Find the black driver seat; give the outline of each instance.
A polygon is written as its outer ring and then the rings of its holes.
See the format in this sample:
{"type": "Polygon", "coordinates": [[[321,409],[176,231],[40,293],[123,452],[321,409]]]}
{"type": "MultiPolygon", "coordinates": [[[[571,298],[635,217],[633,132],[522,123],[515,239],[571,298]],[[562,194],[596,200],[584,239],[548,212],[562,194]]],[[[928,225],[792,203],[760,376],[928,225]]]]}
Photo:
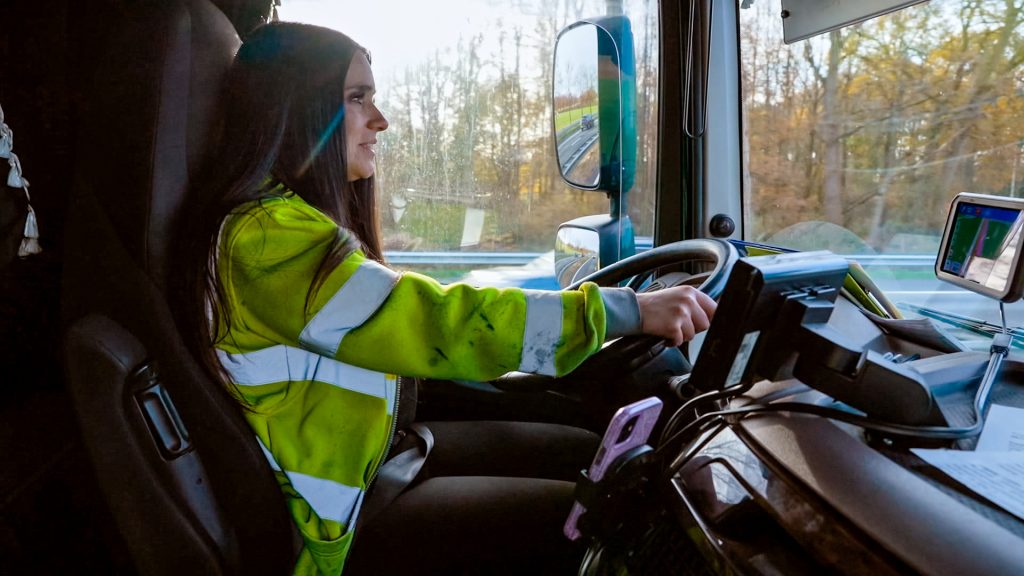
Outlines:
{"type": "Polygon", "coordinates": [[[179,220],[189,179],[199,168],[209,142],[211,121],[216,118],[222,79],[240,43],[234,27],[210,0],[146,0],[129,4],[120,21],[109,24],[110,47],[100,64],[81,130],[75,181],[67,224],[62,306],[65,323],[65,353],[67,376],[88,451],[105,496],[137,569],[143,574],[283,574],[291,571],[296,551],[293,527],[270,467],[232,398],[210,382],[185,348],[166,299],[171,234],[179,220]]]}

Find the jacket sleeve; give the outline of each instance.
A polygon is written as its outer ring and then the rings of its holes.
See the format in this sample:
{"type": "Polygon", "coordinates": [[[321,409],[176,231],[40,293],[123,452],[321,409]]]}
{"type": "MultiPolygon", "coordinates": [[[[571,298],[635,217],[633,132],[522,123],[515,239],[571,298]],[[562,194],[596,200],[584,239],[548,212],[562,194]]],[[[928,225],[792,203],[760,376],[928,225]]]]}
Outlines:
{"type": "Polygon", "coordinates": [[[444,378],[487,380],[515,370],[559,376],[570,371],[602,345],[606,335],[606,313],[596,285],[589,285],[576,292],[528,291],[516,289],[476,288],[463,284],[442,286],[433,280],[414,273],[405,273],[399,277],[389,295],[370,318],[341,342],[337,356],[341,361],[381,363],[370,368],[399,367],[399,373],[444,378]]]}
{"type": "Polygon", "coordinates": [[[337,231],[333,224],[285,207],[277,207],[230,236],[228,279],[235,297],[230,307],[240,309],[244,318],[235,318],[275,341],[297,345],[350,364],[382,372],[438,378],[488,380],[514,370],[553,375],[564,375],[601,347],[606,337],[638,332],[640,322],[634,294],[624,289],[604,289],[588,283],[577,291],[536,291],[515,289],[477,288],[462,284],[444,286],[427,277],[410,272],[399,274],[355,251],[330,273],[307,304],[306,297],[311,282],[337,231]]]}

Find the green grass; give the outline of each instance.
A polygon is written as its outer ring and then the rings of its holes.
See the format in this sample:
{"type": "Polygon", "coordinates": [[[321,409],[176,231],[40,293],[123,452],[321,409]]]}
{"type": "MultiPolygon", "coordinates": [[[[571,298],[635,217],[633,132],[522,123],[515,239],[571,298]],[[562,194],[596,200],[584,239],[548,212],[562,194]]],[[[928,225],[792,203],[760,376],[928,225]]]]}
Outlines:
{"type": "Polygon", "coordinates": [[[423,250],[445,250],[458,249],[461,243],[465,214],[465,206],[458,204],[446,204],[441,202],[417,201],[410,204],[400,224],[400,229],[419,239],[421,243],[418,249],[423,250]]]}
{"type": "Polygon", "coordinates": [[[566,110],[556,113],[554,121],[556,133],[568,126],[571,122],[579,120],[585,114],[597,114],[597,105],[592,105],[566,110]]]}

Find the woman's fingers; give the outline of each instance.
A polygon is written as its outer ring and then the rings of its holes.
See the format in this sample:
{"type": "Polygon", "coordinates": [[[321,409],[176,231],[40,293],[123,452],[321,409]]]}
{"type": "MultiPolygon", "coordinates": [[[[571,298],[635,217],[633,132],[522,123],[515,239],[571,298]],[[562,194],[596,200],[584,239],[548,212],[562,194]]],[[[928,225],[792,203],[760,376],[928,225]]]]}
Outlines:
{"type": "Polygon", "coordinates": [[[690,286],[683,286],[637,295],[643,322],[643,333],[662,337],[677,346],[692,339],[696,334],[705,330],[710,326],[717,304],[705,294],[690,286]]]}

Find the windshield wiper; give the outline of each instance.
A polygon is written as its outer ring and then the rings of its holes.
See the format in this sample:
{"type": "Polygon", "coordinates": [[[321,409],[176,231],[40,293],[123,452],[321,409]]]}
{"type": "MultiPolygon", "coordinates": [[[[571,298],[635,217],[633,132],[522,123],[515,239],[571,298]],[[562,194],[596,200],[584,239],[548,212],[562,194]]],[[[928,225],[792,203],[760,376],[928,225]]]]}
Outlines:
{"type": "MultiPolygon", "coordinates": [[[[901,302],[900,306],[920,315],[931,318],[985,337],[993,337],[997,334],[1003,333],[1003,328],[988,322],[952,313],[901,302]]],[[[1010,344],[1016,348],[1024,349],[1024,328],[1008,328],[1008,332],[1013,338],[1010,344]]]]}

